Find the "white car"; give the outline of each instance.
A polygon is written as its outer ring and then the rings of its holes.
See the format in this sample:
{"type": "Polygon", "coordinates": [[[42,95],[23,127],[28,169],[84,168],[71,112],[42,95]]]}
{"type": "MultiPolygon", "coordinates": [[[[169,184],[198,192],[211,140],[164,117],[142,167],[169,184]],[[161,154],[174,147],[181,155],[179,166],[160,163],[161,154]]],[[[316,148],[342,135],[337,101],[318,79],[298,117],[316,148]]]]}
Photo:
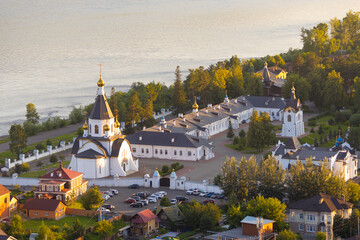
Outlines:
{"type": "Polygon", "coordinates": [[[190,189],[186,191],[187,196],[188,195],[192,195],[194,190],[192,189],[190,189]]]}
{"type": "Polygon", "coordinates": [[[209,193],[206,191],[202,192],[198,195],[201,197],[204,197],[209,193]]]}
{"type": "Polygon", "coordinates": [[[110,212],[110,210],[103,207],[100,207],[96,210],[99,211],[106,212],[110,212]]]}
{"type": "Polygon", "coordinates": [[[110,198],[110,196],[106,194],[103,194],[102,197],[104,200],[109,200],[110,198]]]}
{"type": "Polygon", "coordinates": [[[155,196],[158,196],[158,198],[163,198],[165,196],[163,194],[159,193],[155,193],[155,196]]]}
{"type": "Polygon", "coordinates": [[[177,204],[177,200],[175,199],[171,199],[171,205],[176,205],[177,204]]]}
{"type": "Polygon", "coordinates": [[[109,191],[113,193],[115,195],[117,195],[118,194],[118,190],[114,189],[110,189],[109,191]]]}
{"type": "Polygon", "coordinates": [[[160,192],[156,192],[162,194],[163,196],[167,196],[167,192],[163,191],[158,191],[160,192]]]}
{"type": "Polygon", "coordinates": [[[156,198],[154,199],[159,200],[161,197],[159,195],[153,194],[148,198],[156,198]]]}
{"type": "Polygon", "coordinates": [[[148,199],[149,203],[156,203],[157,201],[158,200],[154,197],[149,197],[148,199]]]}

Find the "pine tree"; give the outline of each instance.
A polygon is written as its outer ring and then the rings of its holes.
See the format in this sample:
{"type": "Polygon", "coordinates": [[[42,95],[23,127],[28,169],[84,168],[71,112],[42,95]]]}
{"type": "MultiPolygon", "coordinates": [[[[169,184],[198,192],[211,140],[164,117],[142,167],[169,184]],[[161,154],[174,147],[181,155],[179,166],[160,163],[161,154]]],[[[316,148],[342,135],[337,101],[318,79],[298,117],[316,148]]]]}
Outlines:
{"type": "Polygon", "coordinates": [[[231,139],[235,136],[232,126],[231,121],[229,121],[229,125],[227,134],[227,138],[231,139]]]}
{"type": "Polygon", "coordinates": [[[20,154],[23,148],[26,147],[27,143],[27,136],[23,127],[19,124],[13,124],[10,129],[9,132],[10,137],[10,141],[9,145],[11,152],[18,154],[20,154]]]}
{"type": "Polygon", "coordinates": [[[177,114],[178,113],[184,113],[186,110],[187,101],[186,100],[186,95],[182,84],[180,68],[178,65],[175,71],[175,79],[173,95],[173,105],[175,110],[173,111],[177,114]]]}

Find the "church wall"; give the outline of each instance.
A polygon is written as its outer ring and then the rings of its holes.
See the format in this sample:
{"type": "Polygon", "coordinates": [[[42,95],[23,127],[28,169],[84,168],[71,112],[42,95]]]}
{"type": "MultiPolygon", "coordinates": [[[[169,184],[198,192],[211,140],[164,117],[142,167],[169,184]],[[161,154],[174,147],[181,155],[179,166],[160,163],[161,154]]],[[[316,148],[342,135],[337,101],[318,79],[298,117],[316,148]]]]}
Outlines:
{"type": "MultiPolygon", "coordinates": [[[[269,114],[271,121],[276,121],[274,120],[281,121],[282,119],[282,114],[279,108],[259,108],[258,109],[257,107],[252,110],[256,110],[259,114],[259,116],[261,112],[265,112],[269,114]]],[[[249,117],[250,119],[250,116],[249,117]]]]}
{"type": "Polygon", "coordinates": [[[84,173],[84,178],[95,178],[97,177],[96,172],[96,163],[95,159],[85,159],[73,157],[76,159],[77,163],[77,169],[73,169],[73,170],[84,173]]]}
{"type": "Polygon", "coordinates": [[[101,120],[97,119],[89,119],[89,135],[95,137],[104,137],[105,133],[103,130],[103,126],[107,123],[110,128],[110,134],[108,135],[112,136],[114,135],[114,118],[112,118],[110,119],[101,120]],[[98,133],[95,133],[95,126],[96,124],[99,128],[99,129],[98,133]],[[112,129],[113,131],[111,131],[112,129]]]}

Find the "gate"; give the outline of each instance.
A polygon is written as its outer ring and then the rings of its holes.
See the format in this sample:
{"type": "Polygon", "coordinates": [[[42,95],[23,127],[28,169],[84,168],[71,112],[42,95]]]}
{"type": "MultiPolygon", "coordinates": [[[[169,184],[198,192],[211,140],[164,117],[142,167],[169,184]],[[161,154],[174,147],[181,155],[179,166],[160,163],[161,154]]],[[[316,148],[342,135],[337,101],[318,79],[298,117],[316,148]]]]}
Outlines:
{"type": "Polygon", "coordinates": [[[160,186],[163,187],[170,187],[170,178],[161,178],[160,181],[160,186]]]}

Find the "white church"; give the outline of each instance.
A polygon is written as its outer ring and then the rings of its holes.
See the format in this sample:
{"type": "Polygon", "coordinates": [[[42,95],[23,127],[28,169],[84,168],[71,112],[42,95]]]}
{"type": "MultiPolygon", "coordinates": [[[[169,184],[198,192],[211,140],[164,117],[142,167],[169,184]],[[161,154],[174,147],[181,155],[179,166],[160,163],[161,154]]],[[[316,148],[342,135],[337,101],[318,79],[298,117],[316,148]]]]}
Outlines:
{"type": "Polygon", "coordinates": [[[100,73],[100,78],[97,83],[98,87],[98,94],[96,98],[95,103],[87,121],[85,120],[83,127],[83,135],[78,137],[74,143],[72,150],[72,156],[69,168],[76,171],[84,173],[86,178],[102,178],[110,176],[126,176],[131,173],[139,171],[138,160],[133,160],[132,150],[130,144],[120,130],[120,124],[113,114],[109,106],[104,90],[104,86],[105,84],[100,73]]]}

